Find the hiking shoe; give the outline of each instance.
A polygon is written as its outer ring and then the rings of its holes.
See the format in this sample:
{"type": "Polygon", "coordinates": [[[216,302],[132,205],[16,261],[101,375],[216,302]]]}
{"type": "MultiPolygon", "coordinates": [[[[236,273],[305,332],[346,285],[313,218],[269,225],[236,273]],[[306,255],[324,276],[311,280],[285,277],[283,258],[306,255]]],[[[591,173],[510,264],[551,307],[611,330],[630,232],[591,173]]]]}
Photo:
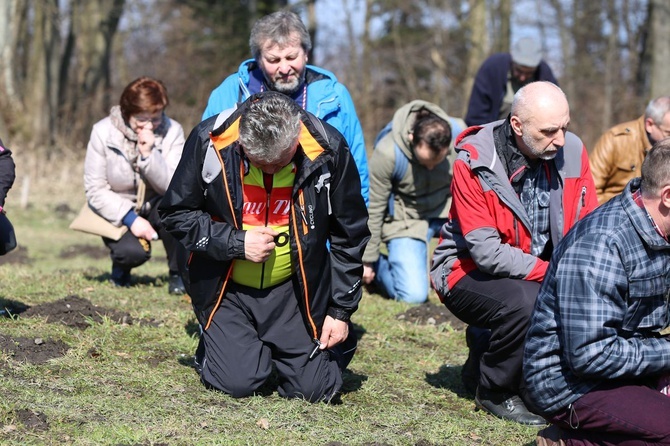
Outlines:
{"type": "Polygon", "coordinates": [[[168,290],[169,294],[174,295],[182,295],[186,293],[183,281],[180,275],[176,274],[171,274],[169,278],[168,286],[168,290]]]}
{"type": "Polygon", "coordinates": [[[468,357],[461,370],[461,377],[463,385],[467,392],[473,395],[476,394],[476,390],[479,383],[480,371],[480,363],[482,355],[488,350],[490,334],[490,330],[469,325],[466,329],[466,343],[469,349],[468,357]]]}
{"type": "Polygon", "coordinates": [[[564,440],[562,439],[563,435],[563,430],[556,425],[551,425],[539,431],[536,440],[536,446],[565,446],[566,444],[564,440]]]}
{"type": "Polygon", "coordinates": [[[125,269],[117,265],[113,265],[111,274],[110,281],[114,286],[119,287],[130,287],[130,281],[131,277],[129,269],[125,269]]]}
{"type": "Polygon", "coordinates": [[[499,418],[516,422],[525,425],[538,426],[547,424],[544,418],[529,411],[519,396],[505,391],[496,391],[488,389],[484,389],[480,386],[478,386],[475,398],[475,403],[477,408],[485,411],[499,418]]]}
{"type": "Polygon", "coordinates": [[[203,335],[201,335],[199,341],[196,351],[193,358],[193,365],[199,375],[201,375],[205,357],[205,347],[204,342],[203,335]]]}

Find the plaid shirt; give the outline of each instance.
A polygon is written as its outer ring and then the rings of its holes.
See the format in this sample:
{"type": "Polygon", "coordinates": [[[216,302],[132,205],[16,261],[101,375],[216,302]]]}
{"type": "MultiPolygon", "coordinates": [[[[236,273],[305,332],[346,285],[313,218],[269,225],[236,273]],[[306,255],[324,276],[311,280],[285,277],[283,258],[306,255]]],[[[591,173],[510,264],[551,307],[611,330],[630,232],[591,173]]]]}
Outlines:
{"type": "Polygon", "coordinates": [[[670,304],[670,244],[657,232],[646,211],[635,203],[632,194],[639,188],[640,179],[630,182],[624,193],[595,210],[573,228],[557,247],[539,293],[527,336],[523,361],[523,372],[531,403],[543,413],[550,414],[566,407],[604,381],[616,379],[633,379],[670,372],[670,341],[658,333],[669,325],[670,304]]]}
{"type": "Polygon", "coordinates": [[[549,209],[550,199],[550,186],[546,171],[547,166],[544,162],[532,169],[527,169],[524,173],[520,181],[521,185],[519,193],[520,200],[525,209],[531,224],[530,230],[532,243],[531,250],[531,254],[535,256],[541,256],[550,237],[550,213],[549,209]]]}

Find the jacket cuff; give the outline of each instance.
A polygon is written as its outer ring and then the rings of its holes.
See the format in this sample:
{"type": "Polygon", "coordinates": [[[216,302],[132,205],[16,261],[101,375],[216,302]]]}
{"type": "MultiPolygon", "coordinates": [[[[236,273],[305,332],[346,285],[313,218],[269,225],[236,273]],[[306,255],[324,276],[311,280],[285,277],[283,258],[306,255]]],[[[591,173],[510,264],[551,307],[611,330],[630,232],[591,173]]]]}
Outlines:
{"type": "Polygon", "coordinates": [[[130,228],[138,216],[134,209],[132,209],[122,218],[122,223],[129,228],[130,228]]]}
{"type": "Polygon", "coordinates": [[[242,259],[246,259],[245,252],[245,246],[244,239],[245,241],[246,230],[235,230],[231,236],[233,243],[230,243],[230,249],[229,253],[232,258],[242,259]]]}
{"type": "Polygon", "coordinates": [[[337,320],[347,322],[350,320],[351,316],[351,312],[342,308],[330,307],[327,311],[327,315],[337,320]]]}

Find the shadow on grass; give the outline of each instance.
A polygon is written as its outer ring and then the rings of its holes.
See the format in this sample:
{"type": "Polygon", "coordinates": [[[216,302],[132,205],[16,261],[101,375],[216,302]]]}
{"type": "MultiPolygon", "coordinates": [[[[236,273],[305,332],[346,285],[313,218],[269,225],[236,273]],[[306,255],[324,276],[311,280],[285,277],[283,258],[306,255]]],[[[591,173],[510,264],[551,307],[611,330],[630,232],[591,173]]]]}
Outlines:
{"type": "Polygon", "coordinates": [[[473,399],[474,395],[464,389],[461,379],[462,366],[451,366],[446,364],[441,366],[437,373],[426,373],[426,382],[432,386],[441,389],[448,389],[460,397],[473,399]]]}
{"type": "Polygon", "coordinates": [[[13,315],[17,315],[27,310],[29,306],[21,302],[5,298],[0,296],[0,317],[12,317],[13,315]]]}
{"type": "MultiPolygon", "coordinates": [[[[142,275],[131,274],[130,287],[137,286],[149,286],[160,287],[167,286],[168,280],[168,276],[165,274],[154,276],[144,274],[142,275]]],[[[84,277],[88,280],[96,281],[102,283],[106,283],[111,281],[111,272],[100,273],[98,270],[94,272],[85,272],[84,277]]]]}

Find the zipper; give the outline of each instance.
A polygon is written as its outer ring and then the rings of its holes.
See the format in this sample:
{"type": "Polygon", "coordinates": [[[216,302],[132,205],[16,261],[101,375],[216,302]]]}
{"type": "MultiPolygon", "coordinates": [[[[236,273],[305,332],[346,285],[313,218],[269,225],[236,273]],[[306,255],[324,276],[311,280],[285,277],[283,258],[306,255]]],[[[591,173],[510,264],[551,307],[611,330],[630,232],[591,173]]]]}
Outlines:
{"type": "Polygon", "coordinates": [[[580,199],[578,201],[577,211],[573,224],[576,224],[579,219],[581,211],[585,206],[585,198],[587,191],[587,190],[586,186],[582,186],[581,195],[580,199]]]}
{"type": "Polygon", "coordinates": [[[308,232],[308,225],[305,212],[305,207],[303,189],[299,189],[298,194],[299,205],[300,209],[300,213],[302,222],[303,233],[305,236],[308,232]]]}
{"type": "MultiPolygon", "coordinates": [[[[265,222],[265,226],[268,227],[269,223],[269,217],[271,202],[271,195],[273,187],[273,176],[263,172],[263,181],[266,193],[266,201],[265,222]]],[[[261,276],[260,280],[261,288],[265,287],[264,286],[264,279],[266,268],[266,262],[263,262],[261,269],[261,276]]]]}

